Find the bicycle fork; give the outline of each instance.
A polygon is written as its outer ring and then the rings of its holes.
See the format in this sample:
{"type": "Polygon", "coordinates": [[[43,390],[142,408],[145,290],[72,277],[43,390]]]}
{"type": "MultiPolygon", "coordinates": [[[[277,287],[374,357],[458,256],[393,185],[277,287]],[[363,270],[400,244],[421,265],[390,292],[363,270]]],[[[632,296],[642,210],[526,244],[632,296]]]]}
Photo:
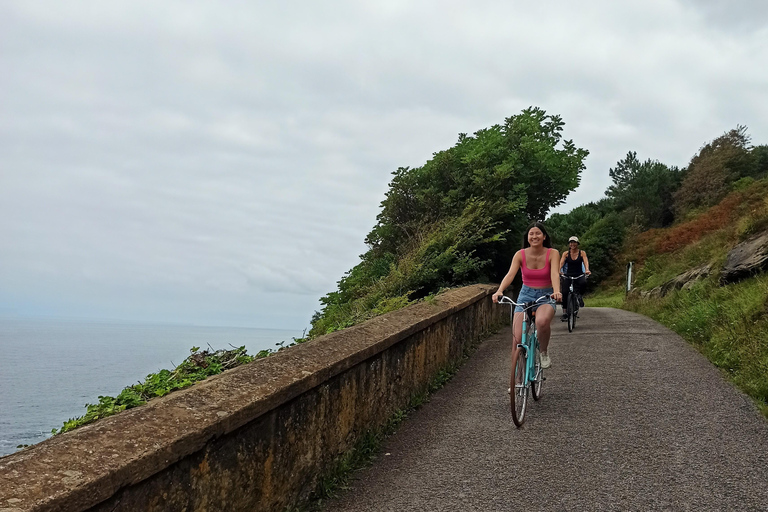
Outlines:
{"type": "MultiPolygon", "coordinates": [[[[528,324],[527,319],[527,315],[524,315],[522,321],[521,338],[514,348],[524,351],[525,359],[526,363],[523,372],[522,378],[518,384],[517,368],[513,368],[513,374],[515,378],[514,386],[516,389],[519,387],[527,389],[529,378],[529,368],[530,364],[529,351],[527,345],[527,328],[528,324]]],[[[514,357],[513,359],[513,365],[514,363],[514,357]]]]}
{"type": "MultiPolygon", "coordinates": [[[[537,376],[536,372],[535,349],[534,351],[536,340],[529,339],[528,326],[528,322],[525,316],[523,320],[521,335],[521,340],[517,347],[525,352],[525,369],[521,385],[527,388],[531,383],[535,381],[537,376]]],[[[539,369],[540,373],[543,369],[539,369]]]]}

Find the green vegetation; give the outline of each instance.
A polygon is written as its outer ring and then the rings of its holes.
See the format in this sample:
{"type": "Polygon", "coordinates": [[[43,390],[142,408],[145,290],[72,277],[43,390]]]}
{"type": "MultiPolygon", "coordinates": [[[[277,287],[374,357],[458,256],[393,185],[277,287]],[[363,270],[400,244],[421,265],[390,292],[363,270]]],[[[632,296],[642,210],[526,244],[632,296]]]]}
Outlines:
{"type": "Polygon", "coordinates": [[[273,351],[262,350],[255,356],[247,355],[244,345],[231,350],[200,351],[199,347],[193,347],[189,356],[173,370],[164,369],[148,375],[144,381],[125,388],[117,397],[99,396],[98,404],[86,404],[86,415],[65,421],[61,428],[51,430],[54,435],[72,430],[78,427],[143,404],[149,400],[189,386],[208,377],[268,355],[273,351]]]}
{"type": "Polygon", "coordinates": [[[585,306],[590,307],[601,307],[622,308],[625,298],[625,293],[624,289],[618,288],[610,288],[612,289],[601,290],[584,298],[585,306]]]}
{"type": "Polygon", "coordinates": [[[512,255],[519,247],[523,232],[530,219],[542,219],[549,209],[561,203],[578,184],[587,151],[562,138],[563,123],[559,116],[549,115],[539,108],[530,108],[498,125],[478,131],[472,137],[461,133],[455,146],[437,153],[421,167],[396,169],[375,226],[366,238],[369,250],[361,256],[361,262],[338,281],[338,289],[321,298],[322,310],[312,318],[311,338],[359,323],[373,316],[400,308],[444,288],[499,279],[507,269],[512,255]]]}
{"type": "Polygon", "coordinates": [[[606,189],[606,196],[612,201],[616,211],[621,212],[628,224],[636,224],[645,228],[668,226],[674,220],[673,203],[673,193],[679,188],[682,172],[676,167],[670,167],[658,161],[647,160],[641,163],[637,158],[636,152],[629,152],[624,160],[617,162],[616,167],[609,170],[609,175],[614,183],[606,189]]]}
{"type": "Polygon", "coordinates": [[[753,151],[750,147],[750,139],[744,126],[738,126],[707,144],[692,158],[679,189],[675,193],[675,205],[676,215],[679,219],[696,208],[712,206],[717,203],[731,190],[732,184],[742,178],[764,175],[766,171],[764,150],[753,151]]]}
{"type": "MultiPolygon", "coordinates": [[[[581,248],[587,252],[594,275],[589,284],[592,289],[608,278],[609,284],[618,285],[617,274],[629,260],[644,263],[648,255],[672,252],[698,241],[706,234],[720,230],[736,218],[743,217],[745,225],[739,228],[742,233],[755,233],[768,226],[768,219],[747,215],[744,203],[754,204],[754,196],[764,193],[766,187],[754,185],[763,180],[768,173],[768,146],[751,147],[745,127],[739,126],[708,143],[693,157],[686,168],[681,169],[650,159],[641,162],[632,150],[608,172],[612,182],[606,190],[604,199],[578,207],[566,214],[555,214],[545,221],[561,251],[566,249],[565,240],[574,234],[582,239],[581,248]],[[634,247],[627,250],[622,248],[627,244],[634,247]]],[[[683,262],[676,261],[676,266],[682,268],[683,262]]],[[[666,272],[672,272],[671,267],[665,266],[666,272]]],[[[646,270],[660,278],[654,271],[646,270]]]]}

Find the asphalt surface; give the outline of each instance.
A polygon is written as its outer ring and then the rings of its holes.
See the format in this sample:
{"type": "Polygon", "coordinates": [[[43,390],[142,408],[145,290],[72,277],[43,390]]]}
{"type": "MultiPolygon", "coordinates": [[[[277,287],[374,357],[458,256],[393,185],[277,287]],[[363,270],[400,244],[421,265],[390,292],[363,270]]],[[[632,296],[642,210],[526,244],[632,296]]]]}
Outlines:
{"type": "Polygon", "coordinates": [[[356,473],[349,489],[323,507],[327,511],[442,511],[689,510],[693,511],[768,510],[768,424],[748,397],[734,388],[702,355],[671,331],[645,317],[625,311],[603,308],[585,308],[574,332],[569,334],[565,324],[554,318],[551,347],[552,367],[546,371],[542,401],[530,401],[525,425],[519,430],[512,423],[507,392],[510,366],[511,331],[508,327],[486,341],[446,386],[434,394],[429,403],[415,412],[386,443],[374,466],[356,473]]]}

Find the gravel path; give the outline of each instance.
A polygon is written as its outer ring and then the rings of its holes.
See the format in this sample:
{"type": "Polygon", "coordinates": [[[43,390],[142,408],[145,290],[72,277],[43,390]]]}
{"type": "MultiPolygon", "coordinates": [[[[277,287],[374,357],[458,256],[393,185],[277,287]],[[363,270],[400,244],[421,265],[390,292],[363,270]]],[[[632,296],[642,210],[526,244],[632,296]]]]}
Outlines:
{"type": "Polygon", "coordinates": [[[397,511],[648,510],[768,510],[768,423],[747,397],[730,385],[707,360],[670,330],[638,314],[606,308],[585,308],[573,334],[556,318],[553,323],[552,366],[546,373],[542,400],[529,405],[525,426],[519,430],[512,424],[507,393],[511,329],[507,328],[486,341],[447,386],[434,394],[430,402],[414,413],[386,443],[375,465],[356,474],[350,489],[326,505],[325,511],[397,511]]]}

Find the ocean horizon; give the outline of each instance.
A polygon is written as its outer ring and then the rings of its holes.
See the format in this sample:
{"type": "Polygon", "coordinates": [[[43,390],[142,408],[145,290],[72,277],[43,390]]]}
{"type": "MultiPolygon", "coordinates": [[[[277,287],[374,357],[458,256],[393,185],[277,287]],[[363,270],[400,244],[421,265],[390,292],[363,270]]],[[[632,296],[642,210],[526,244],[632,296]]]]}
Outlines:
{"type": "Polygon", "coordinates": [[[287,345],[303,334],[303,330],[200,326],[173,324],[158,324],[95,320],[43,319],[0,317],[0,352],[4,360],[0,374],[0,457],[15,452],[18,446],[35,444],[51,436],[51,430],[60,428],[65,421],[86,414],[85,404],[98,403],[99,396],[115,396],[126,387],[144,380],[148,374],[164,369],[172,369],[188,356],[192,347],[216,350],[244,346],[250,356],[267,349],[276,350],[282,342],[287,345]]]}

